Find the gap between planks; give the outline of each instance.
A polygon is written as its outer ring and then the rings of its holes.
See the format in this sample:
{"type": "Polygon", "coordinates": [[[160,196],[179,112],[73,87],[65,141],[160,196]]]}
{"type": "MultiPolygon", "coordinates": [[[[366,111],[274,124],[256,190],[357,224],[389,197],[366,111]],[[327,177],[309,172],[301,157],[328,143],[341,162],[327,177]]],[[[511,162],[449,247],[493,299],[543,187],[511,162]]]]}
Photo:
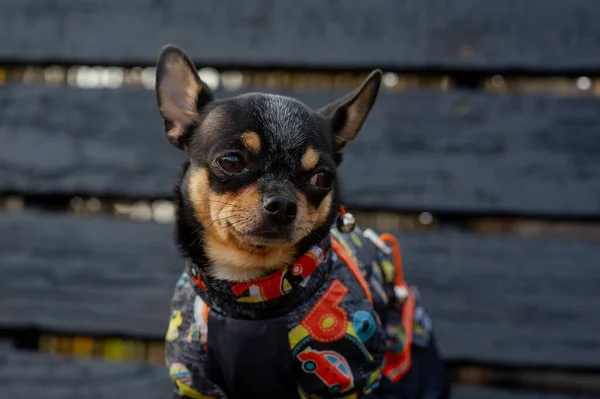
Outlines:
{"type": "MultiPolygon", "coordinates": [[[[383,77],[383,90],[394,91],[401,91],[423,89],[445,90],[465,88],[497,93],[550,94],[562,96],[600,96],[600,79],[596,76],[532,76],[504,75],[500,73],[481,73],[475,74],[464,71],[452,73],[434,72],[408,72],[388,71],[383,77]]],[[[84,88],[101,87],[141,86],[154,89],[154,67],[87,66],[83,65],[65,66],[58,65],[48,66],[0,66],[0,84],[10,82],[46,85],[70,85],[84,88]]],[[[311,89],[348,89],[356,87],[366,78],[369,72],[338,72],[263,70],[234,70],[205,67],[199,69],[200,74],[211,87],[221,86],[227,90],[235,90],[253,87],[272,89],[306,88],[311,89]]]]}
{"type": "MultiPolygon", "coordinates": [[[[355,217],[359,225],[375,228],[380,231],[422,231],[433,230],[449,226],[458,227],[468,232],[484,234],[502,234],[523,237],[542,237],[600,242],[600,221],[580,221],[531,219],[515,217],[465,216],[438,215],[427,212],[409,213],[349,209],[355,217]]],[[[100,215],[108,217],[124,218],[142,222],[173,223],[175,209],[173,203],[167,200],[144,201],[116,200],[109,201],[96,198],[85,198],[77,197],[46,202],[42,198],[30,203],[22,197],[11,196],[9,197],[0,197],[0,211],[19,212],[32,208],[71,213],[75,215],[100,215]]]]}

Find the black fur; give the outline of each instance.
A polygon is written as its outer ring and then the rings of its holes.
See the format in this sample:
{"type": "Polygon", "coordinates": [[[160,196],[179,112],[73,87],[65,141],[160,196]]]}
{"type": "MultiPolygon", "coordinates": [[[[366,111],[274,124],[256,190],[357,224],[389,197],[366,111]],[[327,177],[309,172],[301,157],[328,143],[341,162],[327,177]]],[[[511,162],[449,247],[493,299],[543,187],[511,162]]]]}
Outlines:
{"type": "MultiPolygon", "coordinates": [[[[265,116],[260,116],[260,110],[271,97],[263,94],[251,94],[243,96],[211,104],[210,110],[218,107],[228,109],[227,127],[216,132],[200,132],[191,135],[186,143],[190,160],[183,165],[179,180],[175,187],[176,209],[176,238],[183,255],[193,260],[200,266],[207,266],[210,262],[206,258],[202,244],[203,227],[194,216],[194,211],[187,195],[187,175],[191,162],[210,171],[210,188],[216,193],[222,193],[236,191],[249,184],[257,184],[263,193],[285,192],[289,196],[296,189],[302,191],[313,206],[317,207],[329,192],[319,192],[309,187],[307,181],[314,172],[308,174],[301,169],[300,160],[309,145],[321,152],[321,165],[335,174],[337,164],[333,150],[332,132],[324,118],[297,101],[292,99],[281,99],[293,112],[292,117],[302,121],[301,128],[293,132],[276,132],[266,128],[263,123],[265,116]],[[261,139],[261,151],[256,155],[246,152],[252,166],[256,168],[239,179],[224,176],[211,162],[217,154],[231,150],[244,151],[239,142],[239,136],[246,131],[253,131],[259,134],[261,139]]],[[[329,214],[324,224],[298,243],[295,253],[302,254],[325,238],[336,217],[340,202],[338,184],[336,179],[333,189],[333,199],[329,214]]]]}
{"type": "MultiPolygon", "coordinates": [[[[378,91],[381,75],[379,71],[374,72],[361,87],[349,95],[317,111],[292,98],[258,93],[252,93],[222,100],[214,100],[212,92],[198,77],[191,62],[182,51],[172,46],[167,46],[162,53],[157,65],[157,96],[160,109],[163,105],[162,91],[178,94],[172,85],[179,80],[165,78],[167,61],[179,60],[178,66],[185,65],[201,88],[190,108],[194,110],[196,117],[193,122],[185,125],[180,136],[168,138],[175,146],[186,150],[189,160],[184,164],[179,181],[175,187],[176,209],[176,238],[183,255],[202,267],[211,264],[203,249],[203,227],[194,215],[194,211],[187,192],[187,185],[190,168],[204,168],[208,171],[210,188],[215,194],[232,193],[253,184],[261,195],[283,195],[294,198],[297,192],[303,193],[311,205],[316,209],[330,191],[316,188],[310,184],[311,177],[316,173],[323,171],[334,176],[341,159],[341,148],[338,134],[346,126],[353,104],[362,97],[368,113],[378,91]],[[215,161],[232,152],[243,158],[246,164],[247,171],[238,175],[227,174],[215,161]],[[301,165],[302,156],[310,146],[319,153],[319,164],[314,170],[304,171],[301,165]],[[240,137],[244,132],[256,132],[260,138],[260,149],[258,153],[252,153],[243,146],[240,137]],[[168,88],[161,87],[168,80],[168,88]]],[[[340,202],[337,178],[333,186],[333,199],[325,222],[300,241],[296,247],[297,256],[324,239],[336,217],[340,202]]],[[[169,120],[164,114],[166,131],[171,129],[178,121],[169,120]]],[[[357,132],[345,132],[344,143],[352,139],[357,132]]],[[[367,114],[361,111],[360,119],[359,128],[367,114]]],[[[173,95],[176,100],[184,98],[173,95]]],[[[182,94],[186,88],[181,86],[182,94]]]]}

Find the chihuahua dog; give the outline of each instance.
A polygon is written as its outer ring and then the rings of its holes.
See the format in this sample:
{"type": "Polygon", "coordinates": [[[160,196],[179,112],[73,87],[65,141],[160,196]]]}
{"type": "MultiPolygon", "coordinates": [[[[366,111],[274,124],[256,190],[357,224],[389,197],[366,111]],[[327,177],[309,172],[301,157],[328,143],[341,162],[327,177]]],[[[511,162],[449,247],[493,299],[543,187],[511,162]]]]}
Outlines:
{"type": "Polygon", "coordinates": [[[175,398],[446,398],[448,393],[442,364],[433,337],[430,320],[420,304],[417,293],[403,282],[398,245],[390,234],[380,236],[356,226],[340,202],[337,173],[344,147],[355,138],[375,101],[381,81],[381,71],[373,71],[356,90],[316,111],[296,99],[272,94],[250,93],[226,99],[215,99],[211,90],[199,77],[191,60],[177,46],[165,46],[157,63],[156,94],[167,137],[172,144],[185,151],[188,157],[176,188],[176,240],[186,260],[186,267],[176,287],[166,339],[168,372],[175,385],[175,398]]]}

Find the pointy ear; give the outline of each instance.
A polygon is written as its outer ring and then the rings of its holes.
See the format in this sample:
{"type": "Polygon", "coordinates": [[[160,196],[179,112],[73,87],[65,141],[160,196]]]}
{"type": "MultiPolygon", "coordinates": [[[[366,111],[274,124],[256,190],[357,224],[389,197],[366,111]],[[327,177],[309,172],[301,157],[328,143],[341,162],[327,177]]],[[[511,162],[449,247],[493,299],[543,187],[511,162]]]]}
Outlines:
{"type": "Polygon", "coordinates": [[[320,109],[319,113],[329,119],[331,124],[334,136],[334,149],[336,153],[340,153],[347,143],[355,138],[363,124],[376,99],[380,87],[382,76],[382,71],[378,69],[373,71],[357,89],[340,99],[333,102],[320,109]]]}
{"type": "Polygon", "coordinates": [[[191,129],[197,124],[199,111],[215,98],[210,89],[199,77],[195,67],[187,55],[180,49],[172,45],[168,45],[163,48],[157,63],[156,80],[156,92],[159,109],[165,123],[166,135],[170,142],[179,148],[184,148],[186,139],[191,129]]]}

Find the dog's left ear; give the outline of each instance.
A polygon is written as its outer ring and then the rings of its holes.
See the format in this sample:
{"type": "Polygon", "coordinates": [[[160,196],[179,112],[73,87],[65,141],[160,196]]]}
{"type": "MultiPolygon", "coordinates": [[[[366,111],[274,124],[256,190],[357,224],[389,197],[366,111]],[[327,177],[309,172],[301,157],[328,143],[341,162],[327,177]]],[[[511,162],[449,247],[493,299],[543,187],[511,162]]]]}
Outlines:
{"type": "Polygon", "coordinates": [[[381,70],[378,69],[371,72],[362,85],[346,96],[331,103],[320,109],[319,113],[329,119],[331,124],[334,135],[334,149],[336,153],[340,153],[347,143],[355,138],[363,124],[376,99],[381,84],[382,74],[381,70]]]}
{"type": "Polygon", "coordinates": [[[166,135],[170,142],[179,148],[185,148],[186,134],[196,124],[199,113],[206,105],[214,99],[212,92],[208,86],[200,79],[194,65],[187,55],[179,47],[168,45],[163,48],[157,63],[156,82],[156,92],[159,109],[165,123],[166,135]]]}

